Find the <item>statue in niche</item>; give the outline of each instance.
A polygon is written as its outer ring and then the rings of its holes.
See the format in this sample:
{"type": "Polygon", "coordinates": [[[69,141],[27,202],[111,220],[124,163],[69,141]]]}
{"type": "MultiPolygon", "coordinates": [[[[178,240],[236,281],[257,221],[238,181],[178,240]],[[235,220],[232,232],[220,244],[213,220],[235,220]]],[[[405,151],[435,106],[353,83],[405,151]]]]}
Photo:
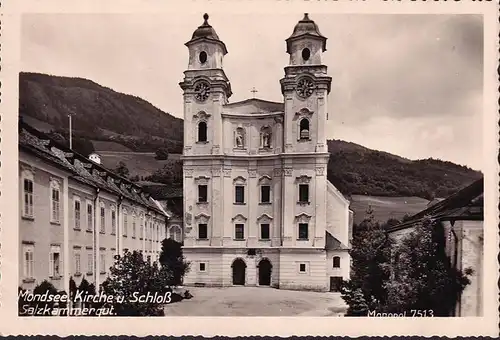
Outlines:
{"type": "Polygon", "coordinates": [[[244,147],[244,131],[242,128],[238,128],[236,131],[236,145],[239,149],[240,148],[244,147]]]}
{"type": "Polygon", "coordinates": [[[261,132],[261,144],[263,148],[270,148],[271,146],[271,132],[269,127],[264,127],[261,132]]]}

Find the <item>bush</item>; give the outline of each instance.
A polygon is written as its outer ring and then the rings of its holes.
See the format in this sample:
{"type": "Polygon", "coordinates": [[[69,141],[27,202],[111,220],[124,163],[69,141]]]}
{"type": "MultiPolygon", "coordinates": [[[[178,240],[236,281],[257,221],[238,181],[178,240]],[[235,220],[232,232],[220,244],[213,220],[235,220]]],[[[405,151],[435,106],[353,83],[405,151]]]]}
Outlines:
{"type": "Polygon", "coordinates": [[[167,284],[171,287],[177,286],[181,284],[184,276],[188,272],[189,268],[189,263],[185,261],[182,250],[182,245],[178,242],[174,241],[173,239],[167,238],[162,241],[162,246],[159,261],[161,265],[161,269],[166,272],[166,275],[169,279],[167,284]]]}
{"type": "MultiPolygon", "coordinates": [[[[133,294],[145,295],[150,294],[164,294],[171,291],[168,287],[169,278],[166,275],[166,271],[160,270],[156,262],[150,265],[149,261],[144,260],[142,253],[136,251],[132,252],[126,252],[123,256],[118,258],[110,269],[111,273],[109,277],[103,282],[101,287],[104,294],[119,297],[123,300],[112,302],[116,315],[121,316],[159,316],[164,315],[163,305],[153,302],[132,302],[133,294]]],[[[107,303],[105,307],[110,307],[107,303]]]]}
{"type": "Polygon", "coordinates": [[[454,314],[454,309],[462,291],[470,282],[467,276],[474,271],[470,268],[465,269],[465,274],[453,267],[445,251],[445,234],[441,223],[426,219],[422,223],[418,224],[410,235],[406,236],[398,246],[394,248],[396,260],[393,264],[394,279],[387,283],[386,288],[388,292],[388,303],[386,308],[387,312],[399,313],[410,310],[432,310],[433,316],[449,316],[454,314]]]}
{"type": "Polygon", "coordinates": [[[164,147],[162,147],[156,150],[156,154],[155,159],[160,160],[168,160],[169,154],[168,149],[164,147]]]}

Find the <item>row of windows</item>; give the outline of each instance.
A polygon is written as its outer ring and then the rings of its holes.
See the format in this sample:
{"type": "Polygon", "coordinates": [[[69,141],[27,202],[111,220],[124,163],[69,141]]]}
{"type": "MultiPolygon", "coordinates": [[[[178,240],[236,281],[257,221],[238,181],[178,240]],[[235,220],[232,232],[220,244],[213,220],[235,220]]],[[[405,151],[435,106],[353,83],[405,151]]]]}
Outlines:
{"type": "MultiPolygon", "coordinates": [[[[62,276],[62,259],[60,246],[52,246],[49,255],[49,278],[58,278],[62,276]]],[[[24,255],[23,258],[23,274],[25,279],[34,279],[34,245],[30,244],[28,245],[24,245],[23,250],[24,255]]],[[[82,262],[82,253],[80,250],[76,250],[73,255],[74,271],[74,275],[80,275],[83,273],[82,262]]],[[[90,276],[94,271],[94,255],[92,250],[86,251],[86,268],[85,273],[90,276]]],[[[104,249],[99,252],[99,258],[100,274],[105,274],[107,271],[106,253],[104,249]]]]}
{"type": "MultiPolygon", "coordinates": [[[[298,184],[298,201],[301,203],[309,203],[309,184],[298,184]]],[[[245,185],[235,185],[234,198],[234,204],[245,204],[245,185]]],[[[267,185],[260,185],[260,203],[271,203],[271,186],[267,185]]],[[[208,203],[208,185],[202,184],[198,186],[198,203],[208,203]]]]}
{"type": "MultiPolygon", "coordinates": [[[[198,271],[201,272],[206,272],[208,267],[208,263],[204,262],[199,262],[198,267],[198,271]]],[[[307,263],[299,263],[298,268],[300,273],[306,273],[308,272],[307,263]]],[[[333,258],[333,268],[340,268],[340,257],[336,256],[334,257],[333,258]]]]}
{"type": "MultiPolygon", "coordinates": [[[[299,140],[310,140],[310,122],[308,118],[301,118],[298,124],[299,130],[299,140]]],[[[263,148],[270,148],[271,144],[272,136],[270,127],[264,126],[260,132],[260,146],[263,148]]],[[[200,121],[197,126],[198,133],[197,136],[197,141],[203,143],[208,141],[208,126],[206,121],[200,121]]],[[[235,132],[235,136],[234,141],[235,147],[240,148],[244,148],[246,145],[246,136],[245,131],[242,127],[238,127],[235,132]]]]}
{"type": "MultiPolygon", "coordinates": [[[[298,240],[309,240],[309,223],[298,223],[298,240]]],[[[241,223],[235,223],[234,226],[234,240],[245,240],[245,224],[241,223]]],[[[270,223],[261,223],[260,226],[260,236],[259,234],[261,240],[270,240],[270,223]]],[[[198,223],[198,239],[208,239],[208,223],[198,223]]]]}
{"type": "MultiPolygon", "coordinates": [[[[23,174],[23,205],[22,210],[24,218],[34,218],[34,181],[32,173],[23,174]]],[[[50,184],[50,222],[59,224],[60,220],[61,209],[60,205],[61,197],[60,187],[58,181],[52,180],[50,184]]],[[[74,202],[74,228],[80,231],[82,219],[82,204],[79,198],[75,195],[74,202]]],[[[88,231],[92,231],[94,219],[93,204],[90,202],[86,202],[86,227],[88,231]]],[[[101,203],[100,210],[100,233],[106,233],[106,209],[103,203],[101,203]]],[[[150,240],[156,233],[156,240],[160,239],[163,235],[158,225],[153,225],[147,230],[150,240]]],[[[115,208],[113,205],[110,212],[111,224],[111,234],[116,235],[117,219],[115,208]]],[[[127,213],[125,210],[123,213],[124,222],[123,229],[123,236],[127,236],[128,232],[128,218],[127,213]]],[[[133,214],[132,221],[132,237],[136,237],[136,218],[133,214]]],[[[140,219],[140,238],[144,238],[144,225],[143,216],[140,219]]]]}

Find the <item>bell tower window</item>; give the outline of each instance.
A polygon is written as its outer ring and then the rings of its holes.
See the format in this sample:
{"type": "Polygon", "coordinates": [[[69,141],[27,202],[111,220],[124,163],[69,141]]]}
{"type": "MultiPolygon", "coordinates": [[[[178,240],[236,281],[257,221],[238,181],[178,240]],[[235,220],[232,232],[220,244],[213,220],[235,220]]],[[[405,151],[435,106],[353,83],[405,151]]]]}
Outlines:
{"type": "Polygon", "coordinates": [[[203,121],[202,121],[198,123],[198,142],[207,142],[207,123],[203,121]]]}
{"type": "Polygon", "coordinates": [[[207,53],[204,51],[203,51],[199,53],[199,60],[201,64],[204,64],[207,60],[207,53]]]}
{"type": "Polygon", "coordinates": [[[306,118],[302,118],[300,121],[299,127],[300,133],[300,140],[309,140],[310,136],[310,131],[309,133],[310,128],[310,124],[308,119],[306,118]]]}
{"type": "Polygon", "coordinates": [[[304,61],[310,60],[309,59],[311,55],[311,50],[310,52],[309,48],[304,48],[302,51],[302,57],[304,61]]]}

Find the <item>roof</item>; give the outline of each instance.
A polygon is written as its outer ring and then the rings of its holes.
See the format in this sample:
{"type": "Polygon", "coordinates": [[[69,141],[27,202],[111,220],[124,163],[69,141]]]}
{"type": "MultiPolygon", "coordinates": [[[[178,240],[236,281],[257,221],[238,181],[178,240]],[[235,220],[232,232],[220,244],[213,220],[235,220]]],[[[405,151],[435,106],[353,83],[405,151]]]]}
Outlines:
{"type": "Polygon", "coordinates": [[[330,250],[336,250],[345,249],[349,249],[349,247],[341,243],[337,238],[333,236],[330,232],[326,231],[325,249],[330,250]]]}
{"type": "Polygon", "coordinates": [[[484,179],[480,178],[471,184],[445,199],[431,205],[427,208],[411,217],[403,223],[387,228],[387,231],[390,232],[410,227],[426,218],[443,221],[470,220],[484,220],[483,211],[484,179]]]}
{"type": "Polygon", "coordinates": [[[20,149],[56,166],[70,173],[69,177],[84,184],[97,188],[127,199],[138,204],[146,207],[158,213],[165,215],[163,209],[159,209],[155,201],[150,194],[144,191],[142,187],[90,160],[84,156],[69,148],[49,138],[46,134],[35,129],[19,119],[19,147],[20,149]]]}
{"type": "Polygon", "coordinates": [[[146,192],[150,193],[153,198],[157,200],[164,200],[172,198],[183,198],[183,187],[174,187],[159,183],[154,184],[143,184],[143,188],[146,192]]]}
{"type": "Polygon", "coordinates": [[[225,45],[219,38],[217,34],[212,26],[208,24],[209,15],[206,12],[203,16],[204,20],[203,24],[200,26],[193,32],[191,40],[185,44],[188,45],[194,42],[200,40],[206,40],[214,42],[222,45],[224,53],[225,54],[227,53],[227,49],[225,45]]]}
{"type": "Polygon", "coordinates": [[[265,112],[269,113],[274,112],[284,112],[284,102],[275,102],[256,98],[252,98],[224,105],[223,110],[234,111],[245,113],[260,113],[265,112]]]}
{"type": "Polygon", "coordinates": [[[314,21],[309,18],[308,13],[305,13],[303,19],[298,22],[294,28],[292,35],[286,40],[287,46],[287,53],[291,53],[291,42],[299,38],[306,37],[313,37],[322,40],[322,47],[323,51],[326,51],[326,40],[328,39],[321,34],[317,25],[314,21]]]}

